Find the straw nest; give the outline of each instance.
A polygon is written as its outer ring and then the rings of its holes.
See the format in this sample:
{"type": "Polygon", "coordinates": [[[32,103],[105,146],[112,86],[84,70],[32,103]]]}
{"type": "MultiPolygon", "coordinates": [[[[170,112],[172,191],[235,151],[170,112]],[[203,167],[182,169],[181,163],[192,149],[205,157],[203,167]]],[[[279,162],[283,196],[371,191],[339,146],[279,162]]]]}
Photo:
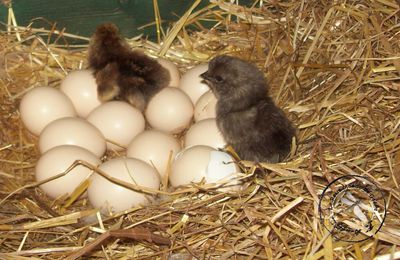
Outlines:
{"type": "Polygon", "coordinates": [[[45,85],[58,87],[60,80],[70,71],[86,66],[86,45],[67,45],[72,39],[89,40],[54,28],[50,30],[35,28],[35,24],[20,28],[10,7],[9,12],[9,23],[2,26],[0,33],[0,165],[0,259],[54,259],[75,258],[84,252],[89,258],[126,259],[136,258],[185,259],[231,258],[236,259],[320,259],[347,258],[362,259],[399,257],[400,235],[400,137],[400,23],[398,2],[391,0],[346,1],[257,1],[251,9],[225,1],[210,0],[210,5],[201,10],[193,9],[200,1],[195,1],[192,8],[169,30],[164,32],[159,25],[162,15],[156,7],[155,23],[161,43],[146,41],[139,37],[128,40],[132,46],[142,48],[152,55],[165,56],[178,63],[182,71],[197,63],[206,61],[212,56],[223,53],[239,56],[256,64],[265,72],[274,98],[298,127],[298,139],[292,154],[286,163],[254,165],[250,162],[242,162],[245,171],[243,191],[234,193],[221,192],[210,186],[195,184],[172,193],[165,192],[154,205],[138,208],[107,218],[101,216],[92,210],[85,199],[61,198],[52,202],[40,190],[34,179],[34,167],[39,155],[36,145],[37,139],[28,133],[21,123],[18,107],[21,97],[32,87],[45,85]],[[357,243],[338,241],[332,238],[319,219],[318,204],[323,189],[334,179],[349,174],[369,177],[382,191],[386,200],[387,214],[383,227],[373,238],[357,243]],[[208,30],[200,24],[204,21],[214,21],[216,26],[208,30]],[[197,32],[188,31],[188,25],[198,26],[197,32]]]}

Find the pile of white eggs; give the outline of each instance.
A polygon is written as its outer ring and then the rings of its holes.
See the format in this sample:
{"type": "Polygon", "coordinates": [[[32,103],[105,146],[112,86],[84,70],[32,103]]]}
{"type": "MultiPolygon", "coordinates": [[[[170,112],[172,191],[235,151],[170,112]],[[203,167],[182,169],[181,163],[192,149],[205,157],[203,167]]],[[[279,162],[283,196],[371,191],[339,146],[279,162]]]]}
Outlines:
{"type": "MultiPolygon", "coordinates": [[[[39,137],[38,145],[41,155],[37,163],[35,171],[37,181],[43,181],[63,172],[77,160],[81,160],[98,167],[109,176],[136,185],[158,190],[161,183],[168,179],[171,186],[176,187],[202,181],[212,183],[234,179],[239,170],[229,154],[216,150],[225,146],[225,142],[216,125],[215,114],[216,97],[202,81],[199,75],[207,70],[208,64],[201,64],[189,70],[181,77],[178,69],[174,63],[164,59],[158,59],[159,63],[170,71],[171,79],[170,86],[162,90],[151,99],[144,114],[129,104],[121,101],[99,102],[97,95],[97,85],[91,70],[80,70],[69,73],[61,83],[60,89],[49,87],[34,87],[26,93],[20,103],[20,112],[23,123],[30,132],[39,137]],[[107,150],[125,155],[105,161],[101,161],[107,150]],[[184,137],[180,140],[175,136],[182,136],[182,132],[184,137]]],[[[89,178],[90,184],[86,195],[93,206],[105,212],[118,212],[151,202],[152,198],[145,194],[128,189],[113,183],[85,166],[79,165],[64,176],[45,183],[39,187],[53,199],[73,192],[81,183],[89,178]]],[[[233,181],[231,187],[238,189],[237,182],[233,181]]]]}

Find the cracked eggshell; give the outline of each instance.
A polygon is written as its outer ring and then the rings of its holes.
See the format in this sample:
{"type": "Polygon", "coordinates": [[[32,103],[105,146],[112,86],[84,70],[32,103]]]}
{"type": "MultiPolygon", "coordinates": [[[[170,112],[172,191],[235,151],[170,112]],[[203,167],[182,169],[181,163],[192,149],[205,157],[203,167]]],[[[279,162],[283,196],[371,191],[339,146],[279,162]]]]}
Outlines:
{"type": "Polygon", "coordinates": [[[216,109],[217,99],[213,93],[211,92],[213,91],[208,91],[202,95],[196,103],[195,105],[194,114],[194,118],[195,122],[197,122],[204,119],[212,118],[216,118],[216,109]]]}
{"type": "Polygon", "coordinates": [[[85,120],[80,118],[72,117],[66,117],[64,118],[58,119],[52,122],[48,125],[43,130],[39,138],[39,149],[42,154],[54,147],[62,145],[74,145],[82,147],[90,151],[100,158],[106,152],[106,143],[103,135],[97,128],[85,120]]]}
{"type": "Polygon", "coordinates": [[[214,118],[210,118],[199,121],[192,125],[186,133],[184,140],[185,148],[197,145],[204,145],[212,147],[216,149],[225,147],[226,143],[222,135],[217,126],[216,119],[214,118]]]}
{"type": "Polygon", "coordinates": [[[91,70],[77,70],[69,73],[62,81],[60,86],[60,90],[68,96],[71,100],[79,116],[85,118],[94,108],[98,107],[101,103],[98,97],[96,80],[91,70]]]}
{"type": "Polygon", "coordinates": [[[96,108],[88,115],[87,120],[89,122],[99,129],[107,140],[112,141],[107,143],[107,149],[118,151],[120,151],[126,148],[136,135],[144,131],[145,127],[145,119],[141,112],[141,111],[125,102],[119,101],[110,101],[102,104],[96,108]],[[119,145],[112,144],[114,143],[119,145]]]}
{"type": "Polygon", "coordinates": [[[65,117],[72,117],[77,115],[72,102],[64,93],[57,89],[50,87],[35,87],[27,92],[23,97],[20,103],[19,109],[20,111],[22,121],[26,128],[32,133],[37,136],[39,136],[43,129],[51,122],[57,119],[65,117]]]}
{"type": "Polygon", "coordinates": [[[197,101],[200,97],[202,95],[206,92],[210,90],[207,84],[204,83],[202,77],[201,79],[200,75],[208,70],[208,63],[204,64],[201,64],[194,67],[190,69],[185,73],[183,74],[181,79],[180,81],[179,88],[187,94],[191,100],[194,105],[197,101]]]}
{"type": "MultiPolygon", "coordinates": [[[[118,212],[130,209],[130,208],[149,204],[153,199],[151,195],[131,190],[114,183],[97,174],[93,174],[90,179],[91,181],[88,191],[88,196],[89,200],[94,207],[101,209],[102,213],[118,212]]],[[[131,184],[145,187],[153,189],[159,189],[160,181],[157,173],[153,167],[146,163],[138,159],[130,158],[114,158],[100,165],[99,169],[103,171],[108,175],[114,178],[127,182],[131,184]]]]}
{"type": "MultiPolygon", "coordinates": [[[[215,183],[222,180],[228,180],[234,178],[240,170],[234,162],[232,157],[227,153],[218,151],[211,147],[202,145],[197,146],[193,146],[182,151],[175,158],[169,178],[171,185],[175,187],[182,185],[199,182],[204,179],[206,183],[215,183]]],[[[237,181],[233,180],[226,188],[231,188],[237,190],[239,187],[237,181]]]]}
{"type": "MultiPolygon", "coordinates": [[[[42,181],[65,171],[77,160],[82,160],[96,167],[101,163],[100,159],[90,151],[81,147],[69,145],[63,145],[61,146],[53,147],[43,154],[41,156],[35,166],[35,175],[37,181],[42,181]]],[[[68,173],[66,175],[41,185],[40,188],[53,199],[66,194],[71,194],[79,185],[83,181],[89,176],[92,170],[82,165],[77,165],[68,173]]]]}
{"type": "Polygon", "coordinates": [[[160,65],[169,71],[171,79],[170,80],[169,87],[178,87],[180,82],[180,73],[178,67],[172,62],[166,59],[160,58],[158,58],[157,61],[160,65]]]}
{"type": "Polygon", "coordinates": [[[173,136],[167,133],[157,130],[148,130],[141,133],[135,137],[129,145],[127,151],[127,157],[135,158],[140,159],[148,163],[156,168],[163,179],[167,173],[169,160],[171,157],[171,164],[177,153],[181,150],[181,146],[177,139],[173,136]]]}
{"type": "Polygon", "coordinates": [[[210,158],[206,173],[206,178],[207,182],[212,183],[217,182],[226,178],[232,178],[235,174],[240,172],[239,167],[235,164],[233,159],[228,153],[220,151],[210,151],[210,158]]]}
{"type": "Polygon", "coordinates": [[[154,96],[150,101],[145,112],[146,119],[152,128],[173,134],[182,132],[190,123],[192,119],[193,115],[193,105],[189,98],[183,91],[178,88],[167,87],[163,89],[154,96]]]}

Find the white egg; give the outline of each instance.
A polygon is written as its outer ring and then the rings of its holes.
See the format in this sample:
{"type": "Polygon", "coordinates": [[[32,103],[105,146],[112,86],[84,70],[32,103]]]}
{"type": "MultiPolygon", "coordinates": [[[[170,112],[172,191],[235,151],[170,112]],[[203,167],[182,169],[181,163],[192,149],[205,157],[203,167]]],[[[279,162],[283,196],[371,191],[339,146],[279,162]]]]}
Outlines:
{"type": "Polygon", "coordinates": [[[193,104],[196,104],[197,101],[200,97],[202,95],[206,92],[210,90],[207,84],[204,83],[202,77],[201,79],[200,75],[208,70],[208,64],[200,64],[190,69],[185,73],[183,75],[180,81],[179,88],[183,90],[190,98],[193,104]]]}
{"type": "MultiPolygon", "coordinates": [[[[89,200],[94,207],[100,208],[103,213],[111,212],[117,212],[129,209],[137,206],[149,204],[152,200],[152,196],[141,192],[137,192],[116,184],[97,174],[93,174],[91,177],[91,182],[88,191],[88,196],[89,200]]],[[[99,169],[103,171],[108,175],[114,178],[136,185],[158,190],[160,183],[156,170],[146,163],[140,160],[131,158],[115,158],[104,163],[99,166],[99,169]]]]}
{"type": "Polygon", "coordinates": [[[194,118],[195,122],[197,122],[204,119],[212,118],[216,118],[216,109],[217,99],[215,96],[212,92],[213,91],[208,91],[202,95],[198,100],[195,105],[194,114],[194,118]]]}
{"type": "Polygon", "coordinates": [[[210,159],[206,171],[206,181],[209,183],[214,183],[226,178],[233,178],[240,171],[238,166],[235,164],[233,159],[228,153],[220,151],[211,151],[210,155],[210,159]]]}
{"type": "Polygon", "coordinates": [[[47,124],[59,118],[76,116],[76,112],[70,99],[63,93],[59,90],[51,87],[35,87],[26,93],[22,99],[19,108],[22,121],[26,128],[32,133],[38,136],[47,124]]]}
{"type": "Polygon", "coordinates": [[[185,148],[192,146],[199,145],[204,145],[212,147],[217,149],[225,147],[226,143],[222,135],[217,126],[216,119],[214,118],[208,118],[210,119],[205,119],[197,122],[190,127],[186,134],[184,138],[184,142],[185,148]]]}
{"type": "Polygon", "coordinates": [[[187,95],[179,89],[175,88],[167,87],[162,90],[153,97],[150,101],[145,112],[145,115],[148,122],[153,128],[170,133],[178,133],[184,130],[190,123],[193,116],[193,105],[187,95]]]}
{"type": "Polygon", "coordinates": [[[111,150],[120,151],[127,147],[128,145],[136,135],[144,131],[145,127],[145,119],[141,112],[136,108],[125,102],[119,101],[110,101],[103,104],[96,108],[88,115],[87,120],[89,122],[95,126],[101,131],[105,138],[112,142],[107,142],[107,148],[111,150]],[[113,143],[119,144],[115,146],[113,143]]]}
{"type": "MultiPolygon", "coordinates": [[[[207,183],[215,183],[222,180],[228,180],[234,178],[239,173],[239,169],[229,154],[215,150],[214,148],[207,146],[199,145],[197,146],[193,146],[181,151],[175,158],[169,178],[171,185],[175,187],[182,185],[199,182],[203,180],[207,183]]],[[[230,184],[233,189],[238,189],[237,182],[233,180],[230,184]]]]}
{"type": "Polygon", "coordinates": [[[172,62],[168,60],[162,58],[158,58],[157,61],[158,63],[169,71],[171,79],[170,78],[170,82],[168,86],[173,87],[177,87],[179,86],[180,78],[180,73],[177,66],[172,62]]]}
{"type": "Polygon", "coordinates": [[[54,147],[62,145],[74,145],[82,147],[90,151],[100,158],[106,152],[106,143],[103,135],[97,128],[85,120],[80,118],[70,117],[66,117],[64,118],[58,119],[52,122],[48,125],[43,130],[39,138],[39,149],[41,153],[43,153],[54,147]]]}
{"type": "MultiPolygon", "coordinates": [[[[82,160],[96,167],[101,163],[100,159],[95,155],[89,151],[81,147],[69,145],[61,145],[53,148],[41,155],[35,166],[35,175],[37,181],[42,181],[56,175],[64,172],[77,160],[82,160]]],[[[89,176],[92,171],[88,168],[82,165],[78,165],[67,174],[64,176],[53,180],[44,184],[40,185],[40,188],[48,195],[52,198],[56,198],[65,194],[71,194],[79,185],[83,181],[89,176]]]]}
{"type": "Polygon", "coordinates": [[[167,168],[169,163],[171,164],[177,153],[181,150],[181,146],[177,139],[171,135],[157,130],[147,130],[137,135],[129,145],[127,151],[127,157],[135,158],[140,159],[146,162],[155,167],[161,176],[162,178],[167,174],[168,168],[167,168]]]}
{"type": "Polygon", "coordinates": [[[79,116],[85,117],[95,108],[101,104],[100,100],[98,98],[97,89],[97,85],[96,80],[91,70],[78,70],[69,73],[62,81],[60,86],[60,90],[66,94],[71,100],[79,116]]]}

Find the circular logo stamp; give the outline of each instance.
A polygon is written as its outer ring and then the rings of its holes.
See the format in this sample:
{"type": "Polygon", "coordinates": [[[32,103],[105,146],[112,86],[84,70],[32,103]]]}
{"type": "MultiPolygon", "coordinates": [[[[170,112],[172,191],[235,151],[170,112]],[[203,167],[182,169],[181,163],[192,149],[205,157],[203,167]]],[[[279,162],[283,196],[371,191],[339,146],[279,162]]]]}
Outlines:
{"type": "Polygon", "coordinates": [[[383,192],[370,180],[366,177],[355,175],[346,175],[332,181],[323,191],[319,204],[319,209],[320,219],[322,223],[335,239],[350,242],[359,242],[370,238],[379,231],[382,226],[386,216],[386,203],[383,192]]]}

